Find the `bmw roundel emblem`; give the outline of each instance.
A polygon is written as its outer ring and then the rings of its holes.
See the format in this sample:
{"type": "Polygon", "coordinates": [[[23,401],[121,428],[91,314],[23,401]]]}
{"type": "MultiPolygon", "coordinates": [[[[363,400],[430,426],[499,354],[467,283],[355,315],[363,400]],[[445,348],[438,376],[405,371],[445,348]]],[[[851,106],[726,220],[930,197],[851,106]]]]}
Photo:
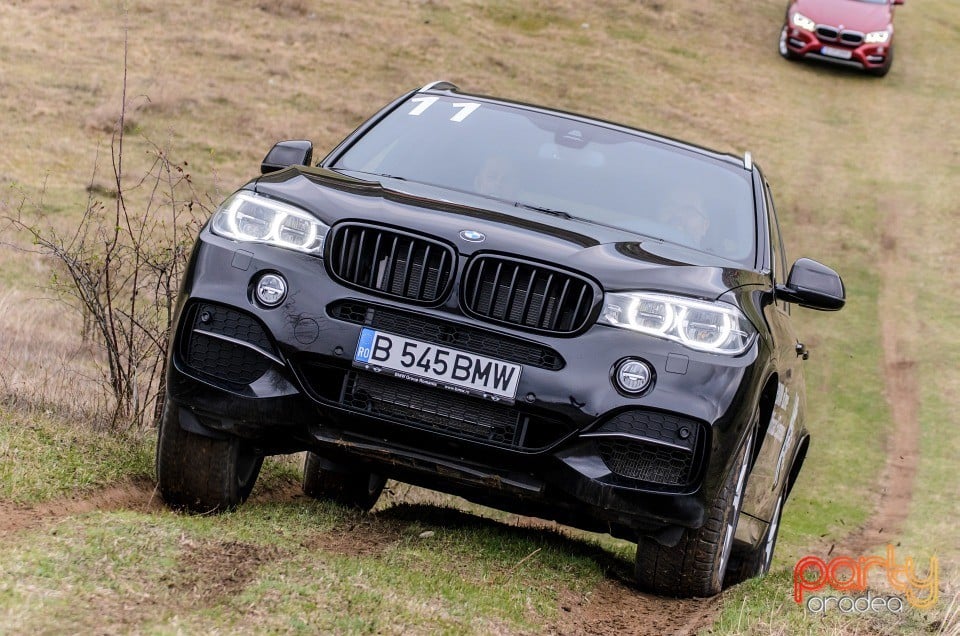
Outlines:
{"type": "Polygon", "coordinates": [[[479,231],[471,230],[463,230],[459,232],[459,236],[463,239],[470,242],[481,242],[485,240],[485,235],[479,231]]]}

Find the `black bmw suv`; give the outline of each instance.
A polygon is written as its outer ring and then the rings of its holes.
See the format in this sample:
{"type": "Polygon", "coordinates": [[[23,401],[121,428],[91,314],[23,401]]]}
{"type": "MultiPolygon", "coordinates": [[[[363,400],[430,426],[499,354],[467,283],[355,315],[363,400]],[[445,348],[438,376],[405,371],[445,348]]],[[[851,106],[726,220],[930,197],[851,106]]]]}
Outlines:
{"type": "Polygon", "coordinates": [[[451,83],[437,82],[402,96],[375,114],[315,165],[309,141],[282,141],[269,150],[260,173],[221,204],[199,235],[179,298],[157,454],[158,487],[168,505],[198,512],[229,510],[248,498],[265,455],[307,451],[302,485],[306,494],[369,510],[389,478],[463,496],[476,502],[638,542],[635,577],[642,588],[674,596],[714,595],[726,584],[766,572],[771,562],[781,511],[807,452],[802,361],[808,354],[790,324],[793,306],[840,310],[846,297],[839,275],[815,261],[801,258],[788,269],[769,186],[748,153],[739,158],[609,122],[540,107],[461,92],[451,83]]]}

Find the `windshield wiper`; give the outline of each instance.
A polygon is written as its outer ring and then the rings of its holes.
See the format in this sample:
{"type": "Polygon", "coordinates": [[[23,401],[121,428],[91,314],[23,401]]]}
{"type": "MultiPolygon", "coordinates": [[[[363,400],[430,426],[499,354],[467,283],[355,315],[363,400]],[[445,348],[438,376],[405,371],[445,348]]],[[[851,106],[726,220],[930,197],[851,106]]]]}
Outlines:
{"type": "Polygon", "coordinates": [[[394,175],[379,173],[356,170],[348,170],[351,172],[367,175],[379,177],[383,177],[403,181],[407,181],[406,178],[394,175]]]}
{"type": "Polygon", "coordinates": [[[568,213],[563,211],[534,205],[521,202],[514,202],[514,206],[551,215],[554,216],[566,219],[573,219],[574,217],[568,213]]]}
{"type": "Polygon", "coordinates": [[[536,211],[565,219],[569,219],[622,231],[630,232],[661,241],[664,239],[655,236],[643,234],[635,230],[593,219],[579,216],[575,216],[563,211],[521,202],[513,202],[514,206],[536,211]]]}

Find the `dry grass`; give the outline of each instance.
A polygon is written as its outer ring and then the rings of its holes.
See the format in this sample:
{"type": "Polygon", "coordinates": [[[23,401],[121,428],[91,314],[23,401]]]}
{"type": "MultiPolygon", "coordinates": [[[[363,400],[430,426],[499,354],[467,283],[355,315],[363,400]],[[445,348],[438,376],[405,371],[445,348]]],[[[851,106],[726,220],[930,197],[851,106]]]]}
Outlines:
{"type": "Polygon", "coordinates": [[[55,410],[68,421],[87,423],[95,422],[95,415],[104,411],[106,397],[102,392],[103,382],[102,370],[97,365],[98,356],[96,346],[79,338],[81,327],[79,316],[59,301],[43,297],[44,292],[37,290],[8,289],[0,292],[0,330],[4,334],[0,344],[0,401],[26,410],[41,409],[49,413],[55,410]],[[38,325],[48,326],[40,335],[38,325]]]}

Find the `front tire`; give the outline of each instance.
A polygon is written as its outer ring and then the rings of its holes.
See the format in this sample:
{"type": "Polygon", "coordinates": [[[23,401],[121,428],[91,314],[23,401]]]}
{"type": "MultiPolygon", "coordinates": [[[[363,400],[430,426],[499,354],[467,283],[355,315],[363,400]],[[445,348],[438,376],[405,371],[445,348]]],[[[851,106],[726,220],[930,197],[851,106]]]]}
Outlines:
{"type": "Polygon", "coordinates": [[[235,437],[216,439],[185,430],[180,426],[180,409],[167,398],[164,408],[159,429],[156,462],[158,489],[165,502],[174,509],[182,509],[197,513],[221,512],[233,509],[248,498],[259,474],[264,457],[257,453],[245,442],[235,437]]]}
{"type": "Polygon", "coordinates": [[[754,548],[741,552],[735,552],[731,556],[730,563],[725,579],[725,585],[728,586],[740,583],[754,577],[765,575],[769,572],[772,562],[777,540],[784,501],[784,494],[781,494],[778,499],[767,530],[759,544],[754,548]]]}
{"type": "Polygon", "coordinates": [[[334,501],[341,505],[366,511],[370,510],[375,504],[383,490],[386,480],[383,476],[366,471],[354,471],[333,463],[312,452],[308,452],[304,463],[303,492],[314,499],[334,501]]]}
{"type": "Polygon", "coordinates": [[[699,528],[685,530],[676,546],[666,547],[650,538],[640,538],[636,552],[635,574],[638,585],[645,590],[658,594],[679,597],[702,597],[713,596],[721,591],[732,547],[743,498],[751,456],[752,437],[740,447],[737,458],[717,496],[709,509],[706,523],[699,528]]]}

